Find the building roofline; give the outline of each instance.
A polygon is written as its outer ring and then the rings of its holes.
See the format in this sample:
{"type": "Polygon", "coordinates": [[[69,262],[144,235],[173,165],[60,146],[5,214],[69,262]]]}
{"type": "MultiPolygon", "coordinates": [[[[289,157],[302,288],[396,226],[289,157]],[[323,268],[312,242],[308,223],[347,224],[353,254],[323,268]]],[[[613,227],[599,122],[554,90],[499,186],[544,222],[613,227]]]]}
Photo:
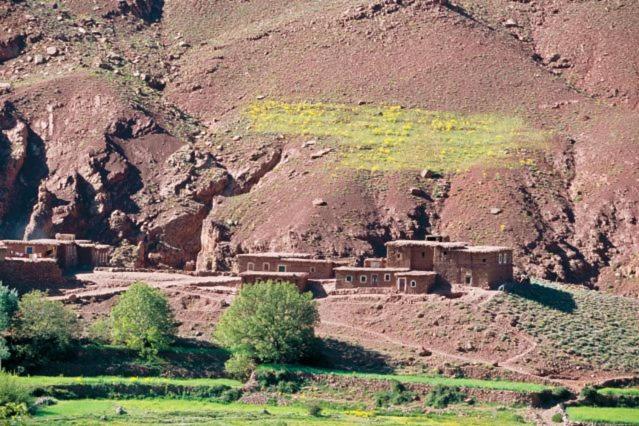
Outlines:
{"type": "Polygon", "coordinates": [[[396,240],[385,243],[385,246],[406,247],[464,247],[470,245],[466,242],[433,241],[419,240],[396,240]]]}
{"type": "Polygon", "coordinates": [[[307,259],[311,259],[311,254],[307,253],[283,252],[261,252],[257,253],[244,253],[235,255],[237,258],[256,257],[267,257],[284,258],[307,259]]]}
{"type": "Polygon", "coordinates": [[[309,274],[305,272],[284,272],[262,271],[245,271],[238,274],[241,276],[253,276],[276,277],[290,277],[303,278],[308,277],[309,274]]]}
{"type": "Polygon", "coordinates": [[[411,270],[408,268],[384,268],[362,267],[351,267],[345,266],[347,267],[342,267],[334,268],[335,271],[354,272],[407,272],[411,270]]]}

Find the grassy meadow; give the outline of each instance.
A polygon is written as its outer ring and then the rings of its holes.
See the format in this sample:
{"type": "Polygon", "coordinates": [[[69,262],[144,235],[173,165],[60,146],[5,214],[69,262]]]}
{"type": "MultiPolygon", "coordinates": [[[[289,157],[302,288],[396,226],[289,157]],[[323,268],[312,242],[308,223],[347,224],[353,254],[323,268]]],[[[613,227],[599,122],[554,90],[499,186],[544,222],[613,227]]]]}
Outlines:
{"type": "Polygon", "coordinates": [[[639,408],[598,407],[577,406],[579,407],[568,407],[567,410],[568,416],[571,421],[578,422],[584,422],[598,424],[616,424],[635,425],[639,424],[639,408]]]}
{"type": "Polygon", "coordinates": [[[365,106],[322,103],[288,103],[273,101],[254,102],[245,112],[251,122],[251,131],[258,133],[290,134],[321,138],[322,144],[336,148],[339,156],[339,163],[344,167],[376,171],[417,170],[426,168],[439,172],[452,172],[465,170],[476,164],[508,166],[529,165],[534,161],[523,153],[543,147],[547,135],[530,127],[521,118],[487,114],[464,115],[453,113],[404,108],[397,106],[365,106]]]}

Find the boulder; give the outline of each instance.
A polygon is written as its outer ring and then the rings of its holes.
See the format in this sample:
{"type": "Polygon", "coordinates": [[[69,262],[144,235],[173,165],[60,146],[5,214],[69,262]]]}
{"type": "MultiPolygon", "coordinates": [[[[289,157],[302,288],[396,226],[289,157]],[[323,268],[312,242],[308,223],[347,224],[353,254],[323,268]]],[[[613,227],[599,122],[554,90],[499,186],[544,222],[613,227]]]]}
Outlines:
{"type": "Polygon", "coordinates": [[[502,211],[502,209],[497,207],[494,207],[490,209],[490,213],[493,215],[497,215],[501,213],[502,211]]]}
{"type": "Polygon", "coordinates": [[[320,198],[319,198],[312,200],[312,204],[315,206],[326,206],[327,204],[328,203],[324,200],[320,198]]]}

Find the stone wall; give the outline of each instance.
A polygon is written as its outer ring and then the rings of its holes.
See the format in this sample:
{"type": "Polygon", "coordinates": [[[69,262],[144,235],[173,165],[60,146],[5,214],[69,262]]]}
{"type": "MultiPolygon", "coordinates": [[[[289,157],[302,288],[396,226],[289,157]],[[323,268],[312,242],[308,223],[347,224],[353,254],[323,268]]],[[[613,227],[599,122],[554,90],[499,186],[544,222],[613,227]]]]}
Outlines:
{"type": "Polygon", "coordinates": [[[0,280],[3,284],[16,289],[21,293],[24,293],[34,289],[45,290],[64,284],[65,280],[61,270],[55,260],[51,259],[43,259],[33,260],[8,258],[0,262],[0,280]]]}

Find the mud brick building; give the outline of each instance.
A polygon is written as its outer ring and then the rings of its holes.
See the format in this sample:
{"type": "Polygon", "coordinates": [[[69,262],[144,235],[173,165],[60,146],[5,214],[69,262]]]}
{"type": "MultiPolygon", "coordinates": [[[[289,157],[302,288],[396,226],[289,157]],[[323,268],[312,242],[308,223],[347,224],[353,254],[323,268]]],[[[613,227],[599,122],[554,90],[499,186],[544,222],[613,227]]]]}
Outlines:
{"type": "Polygon", "coordinates": [[[500,285],[513,279],[512,249],[506,247],[490,246],[473,246],[465,242],[451,242],[446,236],[430,235],[423,240],[403,240],[391,241],[386,244],[387,254],[386,258],[366,258],[362,267],[343,265],[341,261],[312,259],[309,254],[299,253],[259,253],[238,255],[237,262],[243,282],[255,282],[264,279],[278,278],[284,282],[286,274],[290,274],[290,280],[302,288],[298,282],[301,278],[293,274],[304,274],[306,280],[317,280],[335,278],[335,289],[356,288],[392,288],[399,292],[411,294],[420,294],[432,292],[439,284],[444,290],[452,285],[465,285],[490,289],[495,289],[500,285]]]}
{"type": "Polygon", "coordinates": [[[310,279],[328,279],[333,277],[335,264],[332,260],[312,259],[310,254],[302,253],[255,253],[253,254],[242,254],[237,256],[237,263],[239,272],[250,271],[275,272],[284,273],[288,272],[299,273],[306,273],[310,279]]]}
{"type": "Polygon", "coordinates": [[[294,284],[300,292],[306,291],[308,280],[308,273],[290,272],[276,272],[254,271],[246,271],[240,273],[241,280],[241,284],[253,284],[257,282],[273,281],[282,283],[287,282],[294,284]]]}

